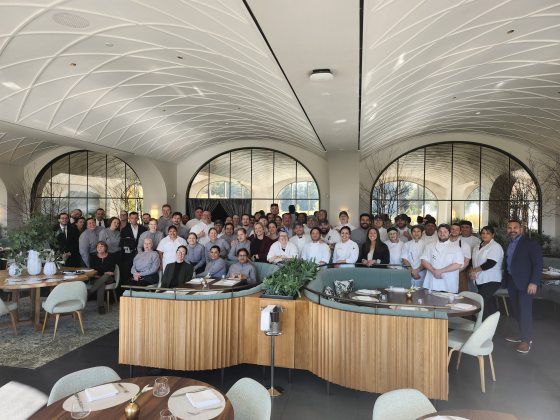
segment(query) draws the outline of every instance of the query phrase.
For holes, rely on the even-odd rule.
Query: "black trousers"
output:
[[[498,309],[496,304],[496,300],[494,296],[495,292],[500,288],[501,284],[500,282],[488,282],[488,283],[477,285],[478,289],[478,293],[483,297],[484,302],[484,306],[483,321],[489,316],[495,313]]]

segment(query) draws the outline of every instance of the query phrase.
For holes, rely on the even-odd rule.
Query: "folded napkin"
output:
[[[220,280],[213,284],[213,286],[233,286],[241,281],[238,279],[222,279],[224,280]]]
[[[451,305],[450,305],[452,309],[459,310],[468,310],[475,309],[476,307],[470,304],[462,303],[456,303]]]
[[[84,392],[87,401],[91,402],[107,398],[112,397],[118,394],[119,392],[114,384],[106,384],[98,386],[91,388],[87,388]]]
[[[205,409],[221,405],[221,401],[216,395],[213,390],[209,389],[200,392],[192,393],[187,392],[186,396],[192,406],[197,409]]]
[[[276,305],[268,305],[268,306],[264,308],[261,312],[260,329],[262,331],[270,331],[270,325],[271,315],[270,315],[275,306]]]
[[[192,284],[201,284],[203,279],[201,278],[193,278],[193,279],[187,282],[187,283]]]
[[[389,291],[398,293],[402,293],[406,292],[406,289],[402,287],[392,287],[392,286],[388,288]]]
[[[64,275],[63,278],[64,280],[73,279],[77,278],[77,276],[75,275]]]

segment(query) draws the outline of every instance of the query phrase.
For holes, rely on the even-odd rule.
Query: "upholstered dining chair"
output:
[[[480,311],[477,313],[475,321],[460,317],[454,317],[448,319],[448,324],[449,329],[456,330],[461,330],[473,332],[481,325],[484,311],[484,299],[480,294],[468,291],[464,291],[459,293],[459,295],[473,300],[477,302],[480,306]]]
[[[12,325],[13,333],[17,336],[16,314],[17,308],[18,305],[16,301],[5,303],[1,298],[0,301],[0,316],[8,314],[10,315]]]
[[[436,409],[431,403],[427,397],[419,391],[415,389],[400,389],[387,392],[379,396],[375,402],[373,410],[372,420],[384,420],[388,419],[395,420],[414,420],[427,414],[436,413]]]
[[[493,349],[493,339],[500,317],[500,312],[496,312],[488,317],[474,332],[455,330],[448,333],[448,347],[450,348],[448,358],[448,366],[450,361],[452,353],[455,351],[459,352],[456,369],[459,369],[461,353],[464,353],[478,358],[479,364],[481,387],[482,392],[485,393],[484,356],[488,356],[490,363],[492,379],[495,383],[496,379],[492,355]]]
[[[110,291],[112,290],[115,303],[116,305],[117,303],[117,299],[116,290],[118,287],[120,283],[120,270],[118,265],[115,265],[114,274],[114,276],[115,282],[110,284],[105,285],[105,286],[107,305],[108,310],[110,310]]]
[[[269,420],[271,416],[271,398],[267,390],[261,384],[250,378],[242,378],[235,383],[226,394],[233,407],[235,415],[235,419],[252,420]]]
[[[40,391],[30,386],[13,381],[11,381],[0,387],[0,417],[4,419],[19,420],[27,419],[44,406],[47,401],[47,396]]]
[[[45,311],[45,316],[43,324],[42,333],[43,334],[46,326],[49,313],[56,316],[53,338],[55,338],[59,320],[61,314],[68,313],[75,313],[78,318],[82,334],[84,333],[81,311],[85,308],[87,301],[87,289],[84,283],[79,280],[74,282],[62,283],[56,286],[51,292],[42,306]]]
[[[73,394],[86,388],[92,387],[106,383],[121,380],[120,376],[111,368],[104,366],[99,366],[85,369],[71,373],[62,377],[54,384],[47,401],[47,406],[63,398]]]

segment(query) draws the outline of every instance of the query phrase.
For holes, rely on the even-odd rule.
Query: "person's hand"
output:
[[[442,274],[443,274],[440,269],[435,269],[433,272],[434,277],[437,279],[442,279]]]
[[[106,272],[103,274],[110,276],[114,275],[114,272]]]
[[[407,228],[403,233],[403,237],[404,235],[407,239],[411,240],[412,238],[412,237],[409,231],[408,230]]]
[[[528,296],[529,295],[535,295],[537,291],[537,285],[532,283],[529,283],[527,291]]]
[[[136,272],[133,274],[133,278],[135,281],[139,281],[140,277],[140,273]]]
[[[474,269],[470,269],[468,273],[470,280],[476,280],[476,274],[477,274],[475,270],[474,272]]]

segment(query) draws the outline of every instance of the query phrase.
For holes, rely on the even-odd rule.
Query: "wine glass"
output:
[[[74,419],[81,419],[86,417],[91,413],[91,409],[89,403],[85,401],[81,401],[75,400],[72,404],[71,413],[71,417]]]
[[[172,410],[166,409],[164,409],[160,411],[160,420],[176,420],[176,418],[171,411]]]
[[[163,397],[167,395],[170,391],[170,390],[167,377],[160,377],[155,380],[153,391],[153,395],[157,397]]]

